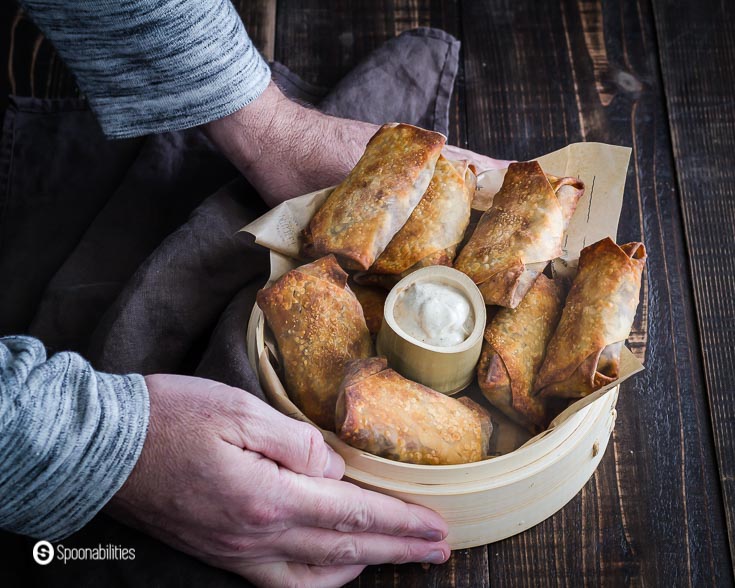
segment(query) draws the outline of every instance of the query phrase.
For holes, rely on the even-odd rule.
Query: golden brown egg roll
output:
[[[367,270],[384,250],[390,241],[406,222],[426,190],[432,178],[436,163],[446,139],[442,134],[405,124],[392,123],[382,126],[370,140],[362,157],[344,181],[336,187],[313,217],[303,235],[302,252],[307,258],[334,253],[345,268]]]
[[[309,419],[321,427],[333,429],[335,404],[346,361],[373,356],[373,346],[360,304],[347,285],[347,274],[338,264],[334,256],[330,255],[290,271],[272,285],[257,292],[257,303],[264,313],[268,324],[275,337],[284,369],[285,383],[290,397]]]
[[[584,184],[580,179],[573,177],[557,177],[547,173],[547,178],[553,189],[561,206],[563,217],[563,229],[566,231],[580,199],[584,192]]]
[[[584,188],[582,182],[575,178],[558,178],[546,175],[536,161],[510,164],[501,189],[495,196],[491,207],[484,213],[467,244],[462,249],[455,262],[455,268],[471,277],[482,293],[486,303],[515,308],[549,261],[562,254],[562,237]]]
[[[619,373],[620,353],[633,324],[639,299],[642,272],[646,261],[646,252],[643,243],[634,242],[619,246],[608,237],[583,249],[580,256],[578,269],[564,307],[560,321],[549,344],[546,355],[535,384],[536,393],[546,397],[580,398],[616,380]]]
[[[440,155],[432,179],[426,191],[406,223],[393,238],[385,249],[366,273],[359,273],[354,277],[358,282],[380,285],[389,289],[401,279],[413,271],[431,265],[442,265],[451,266],[470,219],[471,205],[476,186],[475,169],[466,162],[451,162]]]
[[[532,395],[534,381],[543,360],[547,345],[553,334],[562,312],[564,288],[558,281],[547,278],[544,274],[540,274],[516,309],[501,308],[485,330],[483,347],[477,369],[479,386],[487,400],[510,418],[535,435],[545,429],[553,417],[546,400]]]
[[[369,331],[374,340],[375,336],[376,338],[382,324],[385,303],[388,293],[385,289],[379,287],[356,284],[354,282],[349,285],[356,296],[362,307],[366,323]]]
[[[414,464],[443,465],[475,462],[487,457],[492,424],[489,414],[485,410],[468,398],[455,399],[405,378],[387,367],[385,357],[351,361],[346,367],[337,402],[335,426],[340,438],[354,447],[385,458]]]

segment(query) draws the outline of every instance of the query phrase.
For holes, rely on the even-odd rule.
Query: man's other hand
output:
[[[110,514],[209,564],[235,572],[261,586],[340,586],[354,578],[369,564],[416,562],[443,563],[449,556],[446,523],[435,512],[343,482],[344,460],[325,443],[317,428],[284,416],[249,393],[208,380],[174,375],[154,375],[146,377],[151,403],[149,431],[139,460],[128,480],[107,507]]]

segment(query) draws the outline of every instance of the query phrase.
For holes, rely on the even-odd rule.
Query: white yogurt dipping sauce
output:
[[[445,284],[428,282],[415,282],[398,295],[393,312],[396,323],[405,333],[418,340],[429,345],[444,347],[455,346],[465,341],[472,331],[474,324],[474,314],[469,301],[461,291],[454,287]]]

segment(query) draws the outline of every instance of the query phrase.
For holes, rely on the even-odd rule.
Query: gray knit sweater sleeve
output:
[[[95,372],[85,360],[75,353],[59,353],[47,360],[44,346],[37,340],[29,337],[14,336],[0,338],[0,498],[0,528],[22,534],[54,541],[62,538],[79,529],[91,519],[123,484],[138,459],[147,431],[149,408],[148,392],[143,377],[138,375],[119,376]]]
[[[21,4],[50,40],[73,73],[107,136],[117,138],[192,127],[226,116],[257,98],[270,82],[270,70],[255,49],[229,0],[21,0]],[[26,337],[0,337],[0,528],[49,540],[58,540],[85,525],[119,489],[136,463],[145,439],[149,412],[147,388],[141,375],[117,376],[95,372],[79,355],[61,352],[48,360],[39,341]]]
[[[270,70],[245,32],[241,21],[230,0],[19,0],[28,14],[51,41],[66,64],[73,72],[108,138],[120,138],[192,127],[226,116],[248,104],[262,93],[270,81]]]

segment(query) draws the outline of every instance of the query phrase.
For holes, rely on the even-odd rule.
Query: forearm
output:
[[[308,169],[321,171],[324,183],[317,187],[325,187],[341,180],[361,155],[367,142],[377,129],[378,125],[328,116],[314,109],[303,106],[288,99],[272,81],[258,99],[228,116],[208,123],[203,128],[220,150],[249,178],[265,170],[273,174],[287,174],[292,170],[280,169],[274,165],[288,156]],[[326,155],[330,161],[326,170],[322,164]]]
[[[259,191],[267,204],[275,205],[289,198],[340,183],[360,158],[370,137],[377,131],[378,126],[370,123],[329,116],[289,101],[272,82],[259,98],[228,116],[204,125],[204,129],[215,144]],[[452,146],[445,146],[443,153],[446,157],[456,160],[468,160],[475,165],[478,171],[507,167],[509,161],[497,160]]]
[[[42,343],[28,337],[0,337],[0,498],[0,528],[18,533],[55,541],[79,529],[97,513],[122,485],[135,465],[145,440],[149,411],[148,393],[142,376],[117,376],[96,372],[80,356],[70,353],[59,353],[47,361]]]

